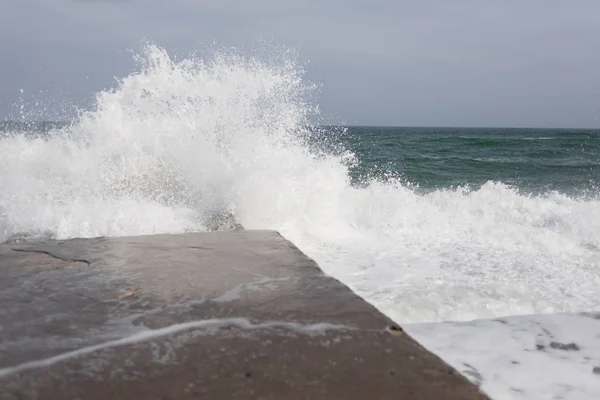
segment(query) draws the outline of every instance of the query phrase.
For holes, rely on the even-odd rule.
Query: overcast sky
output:
[[[186,53],[214,40],[230,46],[252,46],[262,39],[273,39],[280,44],[293,47],[308,61],[308,78],[322,85],[319,103],[323,112],[351,124],[372,125],[600,127],[600,0],[504,0],[500,1],[468,0],[251,0],[0,0],[0,118],[14,116],[21,89],[50,105],[47,117],[57,116],[58,102],[82,103],[96,91],[113,85],[114,77],[126,75],[132,68],[130,49],[139,49],[144,37],[174,52]]]

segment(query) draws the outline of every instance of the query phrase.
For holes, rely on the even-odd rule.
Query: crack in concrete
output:
[[[87,260],[83,259],[77,259],[65,258],[57,256],[47,251],[42,250],[30,249],[21,249],[13,248],[10,250],[17,252],[31,253],[35,253],[44,254],[52,257],[58,260],[68,262],[75,262],[84,263],[91,266],[91,262]]]

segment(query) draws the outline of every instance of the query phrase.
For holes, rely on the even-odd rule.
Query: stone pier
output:
[[[316,263],[274,231],[240,231],[111,238],[78,239],[37,243],[0,243],[0,399],[128,399],[289,399],[481,399],[485,396],[456,371],[410,338],[402,329],[337,280],[324,274]]]

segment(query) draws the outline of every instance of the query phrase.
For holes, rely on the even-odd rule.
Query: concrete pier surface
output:
[[[38,243],[0,243],[0,400],[9,399],[363,399],[485,399],[473,384],[409,337],[400,328],[340,282],[324,274],[317,265],[283,237],[274,231],[240,231],[111,238],[79,239]]]

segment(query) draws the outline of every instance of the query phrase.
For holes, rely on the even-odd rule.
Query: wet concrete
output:
[[[396,399],[479,399],[485,397],[461,375],[407,336],[402,329],[338,281],[324,274],[317,265],[277,233],[270,231],[241,231],[185,234],[0,244],[0,399]]]

